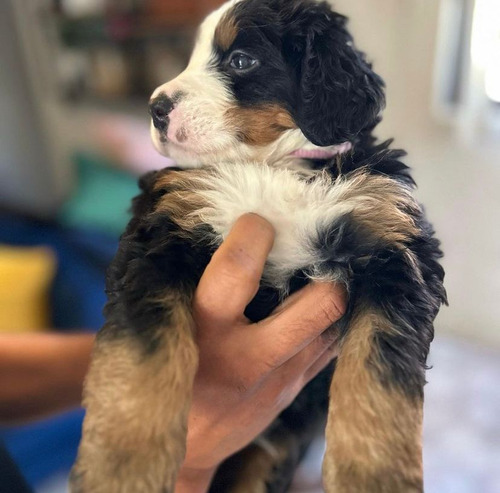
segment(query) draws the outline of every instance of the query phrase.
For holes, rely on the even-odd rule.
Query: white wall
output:
[[[10,3],[2,2],[0,8],[0,78],[0,205],[12,204],[24,210],[28,209],[35,201],[38,208],[44,211],[54,205],[49,194],[51,183],[46,146],[43,141],[39,113],[27,78],[18,36],[14,26],[14,16]]]
[[[69,190],[72,176],[68,158],[69,150],[68,119],[62,117],[55,84],[49,84],[49,79],[54,77],[53,66],[47,40],[47,24],[40,22],[41,7],[47,5],[47,0],[20,2],[16,0],[0,1],[0,205],[38,216],[52,216]]]
[[[438,330],[452,332],[500,346],[500,229],[498,215],[500,211],[500,149],[493,145],[487,148],[478,143],[475,148],[465,141],[451,124],[439,123],[433,114],[433,81],[439,13],[439,0],[334,0],[335,9],[350,16],[352,30],[360,48],[368,53],[376,69],[386,79],[388,102],[385,118],[378,133],[383,138],[396,137],[396,145],[409,151],[407,163],[414,168],[414,174],[419,185],[419,195],[442,241],[445,254],[446,284],[449,295],[450,307],[442,310],[437,323]]]

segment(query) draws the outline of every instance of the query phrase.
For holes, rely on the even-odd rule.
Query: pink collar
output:
[[[352,143],[348,142],[343,143],[335,146],[320,148],[312,149],[299,149],[289,154],[294,157],[305,159],[309,159],[322,160],[329,159],[336,156],[340,154],[344,154],[352,149]]]

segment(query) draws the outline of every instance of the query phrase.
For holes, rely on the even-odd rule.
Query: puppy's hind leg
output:
[[[168,320],[164,327],[158,327],[155,344],[147,348],[137,335],[108,325],[103,328],[97,339],[90,370],[85,383],[84,405],[87,411],[77,462],[73,469],[71,479],[71,492],[79,493],[173,493],[177,472],[185,455],[186,423],[191,397],[192,384],[197,365],[197,352],[192,335],[193,326],[188,303],[173,295],[169,295]]]
[[[332,383],[328,423],[326,433],[328,444],[323,466],[324,485],[326,493],[423,493],[421,446],[424,365],[407,355],[400,354],[402,365],[399,369],[401,382],[397,382],[387,359],[391,357],[390,351],[400,349],[394,346],[388,352],[378,337],[397,338],[390,341],[395,346],[399,343],[393,327],[384,315],[374,310],[364,309],[356,314],[342,347]],[[403,389],[400,383],[407,387]]]
[[[422,454],[421,438],[426,361],[434,330],[433,323],[441,304],[447,301],[443,284],[444,272],[438,261],[442,254],[422,211],[405,185],[383,176],[362,173],[347,175],[341,200],[352,206],[352,211],[337,219],[320,244],[324,257],[333,260],[332,266],[344,265],[349,284],[350,302],[341,336],[340,351],[331,387],[328,421],[326,430],[327,446],[323,467],[324,485],[326,493],[421,493],[423,489]]]

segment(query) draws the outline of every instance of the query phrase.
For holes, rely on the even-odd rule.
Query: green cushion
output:
[[[78,153],[75,157],[75,163],[77,171],[76,187],[72,195],[63,206],[59,218],[61,223],[70,227],[99,229],[115,235],[121,234],[130,218],[129,210],[131,205],[131,199],[139,193],[136,177],[124,171],[112,167],[104,159],[88,153]]]

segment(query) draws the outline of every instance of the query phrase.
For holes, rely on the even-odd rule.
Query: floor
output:
[[[434,368],[427,373],[429,383],[426,389],[424,443],[425,493],[500,493],[500,352],[447,338],[439,338],[434,342],[429,363]],[[319,481],[324,443],[319,440],[314,446],[298,474],[294,493],[318,493],[322,491]],[[66,476],[61,476],[44,485],[36,493],[67,493]]]
[[[426,389],[426,397],[424,437],[424,465],[426,476],[426,493],[500,493],[500,353],[491,349],[478,347],[463,342],[441,339],[434,346],[429,365],[435,366],[428,374],[429,384]]]

